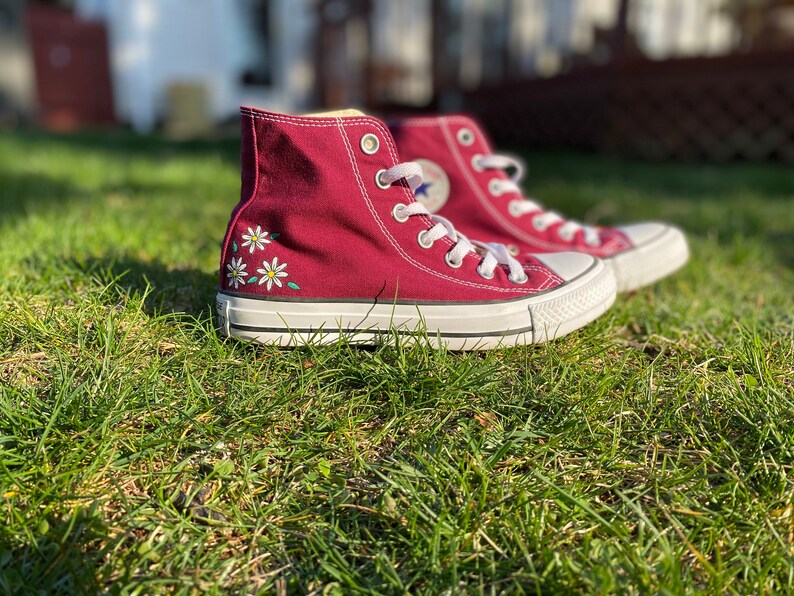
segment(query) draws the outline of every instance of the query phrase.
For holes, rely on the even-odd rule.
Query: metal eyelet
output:
[[[585,244],[592,247],[598,247],[602,245],[602,243],[600,237],[597,239],[592,241],[586,238],[585,240]]]
[[[565,241],[569,241],[573,240],[574,236],[574,233],[562,228],[557,229],[557,233],[560,238],[561,239]]]
[[[446,252],[448,253],[445,253],[445,261],[448,266],[452,268],[458,268],[462,265],[463,261],[462,259],[459,261],[453,261],[450,255],[450,252]]]
[[[481,269],[481,265],[476,268],[477,273],[483,278],[486,279],[491,279],[495,276],[493,271],[488,275],[485,274]]]
[[[426,238],[427,230],[421,230],[417,236],[417,240],[419,245],[424,248],[428,249],[433,246],[433,241]]]
[[[516,245],[510,244],[511,245],[506,245],[507,253],[514,257],[518,256],[520,254],[520,250],[519,249]]]
[[[460,144],[465,146],[469,146],[473,144],[474,140],[474,133],[469,129],[465,128],[461,128],[457,133],[457,139]]]
[[[483,172],[484,168],[481,166],[480,161],[483,157],[482,154],[476,154],[472,157],[471,162],[472,168],[477,172]]]
[[[521,204],[522,202],[518,200],[511,200],[508,205],[508,211],[510,215],[517,218],[521,216],[522,214]]]
[[[539,217],[535,217],[531,220],[533,228],[539,232],[543,232],[547,230],[548,226],[545,224],[540,222]]]
[[[515,279],[513,278],[512,274],[508,275],[508,280],[513,283],[516,284],[523,284],[527,282],[528,281],[528,277],[526,273],[522,271],[523,275],[521,278]]]
[[[394,220],[400,223],[405,223],[409,219],[410,215],[400,215],[399,212],[407,206],[401,203],[397,203],[393,208],[391,213]]]
[[[369,155],[373,155],[378,152],[379,146],[379,140],[377,136],[371,133],[368,133],[363,136],[360,141],[360,147],[363,153]]]
[[[491,195],[495,197],[501,196],[504,193],[500,187],[500,179],[494,178],[489,181],[488,185],[488,189]]]
[[[377,172],[375,176],[375,182],[377,186],[381,189],[386,190],[390,188],[392,184],[387,184],[381,181],[381,177],[387,170],[383,169]]]

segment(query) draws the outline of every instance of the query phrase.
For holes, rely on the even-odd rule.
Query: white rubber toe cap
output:
[[[593,267],[597,260],[593,257],[584,253],[570,252],[539,254],[532,255],[545,265],[566,282],[575,279]]]
[[[653,241],[666,233],[671,226],[656,222],[647,222],[628,225],[618,228],[629,239],[633,246],[637,247]]]
[[[687,262],[689,255],[688,243],[683,232],[674,226],[654,222],[629,225],[619,228],[629,238],[633,247],[604,259],[605,264],[611,267],[616,279],[619,292],[632,291],[655,282],[671,274],[682,267]]]

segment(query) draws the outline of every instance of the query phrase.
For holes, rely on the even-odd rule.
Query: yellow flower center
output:
[[[272,270],[270,271],[268,271],[267,276],[271,278],[273,278],[274,277],[276,272]]]
[[[235,269],[236,270],[232,270],[232,273],[231,271],[233,277],[236,277],[238,275],[238,271]]]
[[[252,235],[251,238],[251,242],[256,243],[258,240],[258,236],[254,235]]]

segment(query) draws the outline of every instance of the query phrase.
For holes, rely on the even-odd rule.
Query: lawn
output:
[[[656,218],[676,222],[689,233],[693,259],[683,271],[651,288],[623,297],[597,322],[549,345],[481,353],[448,353],[419,342],[364,349],[345,344],[289,349],[246,345],[216,335],[212,315],[220,241],[240,188],[237,141],[183,144],[122,134],[64,137],[17,132],[0,136],[0,587],[3,593],[126,591],[141,593],[217,591],[438,593],[473,592],[773,593],[792,590],[794,562],[794,172],[784,166],[649,164],[576,154],[530,154],[530,187],[536,197],[579,219],[608,223]]]

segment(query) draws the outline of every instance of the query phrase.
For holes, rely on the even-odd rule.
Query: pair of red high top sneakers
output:
[[[245,108],[242,112],[242,199],[233,212],[222,247],[219,291],[216,302],[221,333],[239,338],[282,345],[334,341],[341,333],[354,341],[373,344],[384,334],[426,332],[429,341],[455,349],[482,349],[546,341],[578,329],[604,312],[614,300],[616,289],[632,289],[666,275],[687,260],[686,241],[677,229],[661,224],[641,224],[618,229],[596,229],[569,222],[522,197],[516,180],[520,167],[513,159],[492,154],[482,133],[471,119],[456,117],[409,119],[394,123],[390,131],[380,120],[352,111],[313,116],[289,116]],[[504,172],[511,168],[518,170],[511,178]]]

